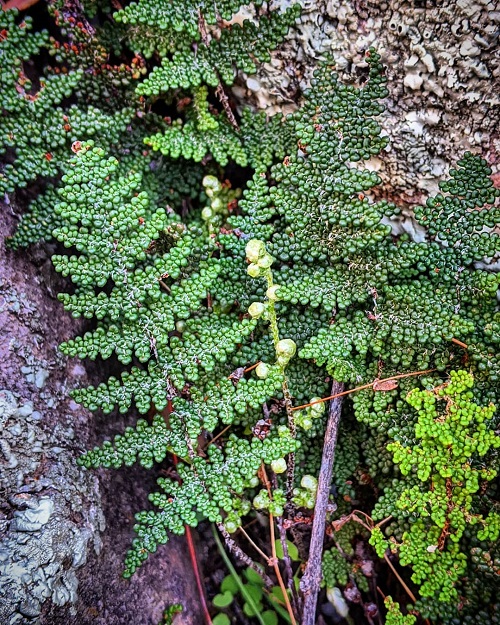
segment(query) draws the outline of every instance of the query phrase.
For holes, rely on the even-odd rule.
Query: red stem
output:
[[[194,547],[194,543],[190,527],[185,524],[184,527],[188,549],[193,571],[195,578],[200,600],[203,615],[206,625],[213,625],[208,609],[204,589],[201,578],[198,561]],[[169,400],[167,408],[167,412],[169,415],[172,410],[172,402]],[[178,459],[176,455],[172,453],[174,465],[175,467],[178,463]]]
[[[20,12],[32,6],[38,2],[38,0],[7,0],[6,2],[2,2],[0,6],[4,12],[10,9],[18,9]]]
[[[212,625],[212,621],[208,609],[203,585],[201,579],[200,573],[192,536],[191,529],[188,525],[185,525],[186,537],[189,553],[196,582],[199,594],[203,614],[206,625]]]

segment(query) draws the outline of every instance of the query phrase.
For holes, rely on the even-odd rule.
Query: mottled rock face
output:
[[[437,182],[467,149],[486,158],[500,184],[500,139],[497,108],[500,102],[498,47],[500,27],[500,7],[498,2],[483,0],[451,0],[440,2],[421,0],[410,2],[403,0],[312,0],[300,3],[304,11],[281,51],[273,54],[272,62],[264,65],[258,76],[247,79],[237,90],[237,96],[253,99],[258,107],[267,109],[271,114],[280,110],[289,112],[295,108],[298,94],[307,86],[317,61],[330,53],[342,79],[351,82],[362,79],[365,50],[374,45],[387,67],[390,94],[385,103],[387,108],[381,124],[392,140],[383,158],[374,158],[370,164],[382,177],[384,194],[391,199],[398,198],[409,205],[419,203],[437,189]],[[290,0],[275,0],[274,6],[288,6]]]
[[[0,446],[5,462],[0,480],[0,486],[6,497],[4,508],[10,507],[10,514],[1,521],[0,562],[0,593],[4,622],[21,623],[39,619],[43,604],[48,601],[60,606],[77,602],[77,570],[85,564],[88,550],[94,548],[98,553],[101,547],[100,532],[104,526],[96,478],[90,474],[86,474],[75,465],[73,448],[75,433],[68,420],[49,433],[44,426],[45,414],[34,410],[33,403],[19,398],[7,390],[0,390],[0,419],[4,422]],[[71,519],[84,519],[85,523],[75,522]]]
[[[2,204],[0,231],[0,624],[5,625],[40,625],[77,624],[120,625],[131,622],[138,625],[158,624],[165,606],[181,601],[186,608],[178,623],[198,623],[196,601],[189,563],[181,539],[165,545],[129,582],[121,578],[124,555],[133,536],[134,513],[147,505],[147,493],[154,488],[154,478],[138,468],[98,474],[77,466],[76,458],[84,449],[124,428],[123,418],[97,420],[69,398],[69,389],[90,381],[83,363],[62,358],[56,346],[82,328],[62,310],[62,306],[53,296],[59,289],[46,252],[41,247],[33,253],[14,253],[4,248],[4,237],[12,233],[15,222],[10,206]]]

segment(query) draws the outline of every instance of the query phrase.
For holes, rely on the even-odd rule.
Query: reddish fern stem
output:
[[[185,525],[186,537],[189,553],[198,590],[204,619],[206,625],[212,625],[212,621],[208,609],[203,585],[201,579],[200,573],[192,536],[191,529],[188,525]]]
[[[213,625],[211,617],[209,613],[205,595],[204,587],[202,583],[198,561],[194,547],[194,543],[190,527],[185,524],[184,527],[189,554],[197,587],[204,620],[206,625]],[[172,453],[174,465],[175,467],[178,463],[178,459],[176,455]],[[170,400],[167,408],[170,408],[169,412],[171,413],[172,405]]]

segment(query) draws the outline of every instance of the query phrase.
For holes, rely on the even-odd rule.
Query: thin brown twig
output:
[[[230,424],[227,426],[218,434],[212,439],[209,442],[204,449],[205,449],[209,446],[215,443],[216,440],[223,436],[225,432],[226,432],[231,428],[232,424]]]
[[[206,625],[213,625],[208,609],[205,595],[205,591],[202,583],[199,568],[198,559],[197,559],[192,536],[191,529],[188,525],[185,525],[186,539],[194,573],[200,601],[204,618]]]
[[[276,553],[275,537],[274,526],[274,518],[271,512],[269,515],[271,540],[272,556],[272,564],[281,590],[283,595],[286,606],[292,625],[297,625],[295,617],[285,585],[282,578],[281,573],[279,569],[278,560]]]
[[[254,369],[259,365],[261,361],[258,361],[258,362],[254,364],[247,368],[242,368],[244,367],[239,368],[227,377],[227,379],[232,380],[239,381],[243,376],[245,374]]]
[[[291,602],[295,613],[300,617],[301,609],[301,602],[296,587],[294,583],[292,566],[287,543],[286,531],[283,525],[283,517],[278,517],[277,522],[278,529],[280,536],[280,541],[282,546],[287,586],[291,593]]]
[[[219,84],[216,89],[216,94],[222,104],[230,123],[237,132],[240,132],[240,128],[238,123],[230,106],[228,97],[225,92],[223,87],[222,82],[219,77]]]
[[[212,625],[212,621],[209,613],[205,594],[205,590],[201,578],[198,559],[196,555],[191,529],[189,525],[185,524],[184,526],[187,545],[193,571],[197,587],[203,615],[206,625]],[[177,467],[178,463],[178,459],[176,455],[172,453],[174,466]]]
[[[294,411],[309,407],[316,404],[321,403],[362,390],[372,387],[377,384],[385,382],[413,376],[421,375],[435,371],[437,369],[428,369],[426,370],[418,371],[405,374],[400,374],[382,379],[377,379],[370,383],[339,393],[299,406],[291,408]]]
[[[389,515],[380,521],[374,526],[378,528],[379,528],[383,525],[393,519],[393,515]]]
[[[159,279],[158,281],[160,285],[164,288],[166,292],[171,293],[171,289],[170,288],[163,280]]]
[[[378,625],[383,625],[381,608],[379,598],[377,591],[378,586],[377,585],[377,574],[375,570],[374,570],[372,575],[368,582],[370,590],[372,596],[377,608],[377,619]]]
[[[270,557],[260,549],[244,529],[243,527],[240,527],[239,530],[244,535],[247,540],[262,557],[267,561],[269,561]]]
[[[230,536],[222,523],[217,523],[217,527],[224,538],[225,543],[231,553],[232,553],[238,558],[247,566],[254,570],[257,574],[261,576],[267,588],[271,588],[275,585],[269,576],[261,570],[258,566],[236,543]]]
[[[291,594],[291,603],[295,614],[296,614],[299,619],[301,615],[301,601],[294,582],[293,575],[292,564],[288,548],[286,530],[283,523],[284,519],[283,516],[277,518],[277,523],[283,554],[283,560],[285,571],[285,580],[287,587]],[[272,474],[272,484],[273,488],[277,488],[278,486],[276,474]],[[264,403],[264,412],[267,407]]]
[[[244,373],[246,373],[252,370],[257,367],[260,363],[262,361],[258,361],[258,362],[251,366],[244,369]]]
[[[332,477],[338,429],[341,413],[344,384],[334,381],[332,385],[332,400],[330,404],[328,420],[325,433],[324,444],[318,483],[308,562],[300,586],[304,599],[302,625],[314,625],[315,620],[317,600],[321,579],[321,565],[327,508]]]
[[[290,602],[286,588],[282,578],[278,563],[278,558],[277,558],[275,541],[274,520],[272,513],[269,513],[270,532],[270,536],[272,555],[268,562],[269,565],[273,566],[286,606],[292,625],[297,625],[294,612]],[[269,498],[272,499],[272,493],[271,484],[268,478],[263,461],[261,464],[260,474],[263,482],[268,492]]]
[[[397,578],[400,583],[407,593],[411,600],[412,600],[414,604],[417,600],[414,594],[401,577],[397,571],[387,555],[388,554],[384,554],[384,559],[391,569],[394,574]]]
[[[253,518],[253,519],[246,523],[245,526],[241,526],[244,527],[246,529],[259,522],[259,519],[257,518]]]

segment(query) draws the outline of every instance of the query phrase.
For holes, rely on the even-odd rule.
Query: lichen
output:
[[[399,0],[388,2],[337,0],[301,1],[302,12],[295,27],[291,29],[281,50],[272,54],[271,62],[262,64],[256,76],[261,89],[255,94],[248,83],[238,87],[237,95],[254,101],[257,107],[271,114],[282,111],[289,112],[297,106],[297,95],[307,87],[318,59],[330,54],[343,81],[355,82],[366,50],[372,45],[376,47],[389,71],[389,90],[392,103],[386,112],[384,124],[392,141],[379,174],[390,190],[402,192],[410,204],[419,203],[428,193],[435,193],[443,173],[443,165],[456,161],[466,149],[482,150],[487,155],[494,175],[498,173],[499,150],[495,129],[496,119],[495,110],[500,103],[498,93],[490,86],[498,73],[495,52],[500,14],[493,2],[444,2],[421,7]],[[271,8],[288,6],[288,0],[273,0]],[[400,118],[407,118],[401,127]]]
[[[3,428],[0,443],[0,488],[4,494],[8,510],[0,518],[0,622],[12,625],[35,625],[40,622],[43,604],[49,600],[59,606],[76,603],[78,585],[77,570],[85,564],[89,548],[100,549],[99,533],[105,524],[99,508],[84,505],[84,498],[92,489],[93,477],[82,472],[74,463],[73,441],[74,431],[68,423],[49,431],[44,425],[44,413],[35,410],[33,403],[20,400],[16,395],[8,390],[0,390],[0,424]],[[69,517],[76,512],[84,518],[84,522],[76,523]]]

